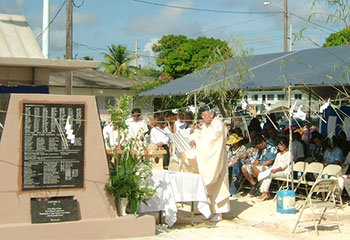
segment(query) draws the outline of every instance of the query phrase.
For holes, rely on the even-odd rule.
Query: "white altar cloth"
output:
[[[141,203],[139,210],[140,213],[160,211],[164,211],[165,221],[170,227],[177,221],[177,208],[176,203],[183,202],[195,202],[199,203],[197,207],[200,213],[202,213],[207,219],[211,213],[206,190],[202,177],[198,174],[175,172],[163,170],[152,170],[153,175],[151,180],[151,185],[155,188],[156,192],[155,196],[145,204]]]

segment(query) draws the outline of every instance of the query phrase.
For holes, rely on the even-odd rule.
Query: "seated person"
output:
[[[154,144],[158,146],[158,148],[164,148],[167,152],[168,153],[164,156],[163,167],[166,168],[168,167],[169,163],[170,156],[169,151],[169,137],[166,135],[168,134],[172,133],[171,132],[168,127],[165,126],[165,123],[164,118],[159,118],[157,122],[156,123],[155,127],[152,128],[150,132],[150,140],[151,144]]]
[[[338,134],[337,139],[337,144],[339,147],[343,152],[343,156],[347,156],[350,151],[350,143],[348,140],[347,142],[347,137],[345,132],[343,131],[342,131]]]
[[[249,195],[260,195],[259,187],[258,182],[253,178],[257,176],[258,176],[260,172],[265,170],[271,167],[272,164],[276,157],[277,151],[277,147],[266,141],[262,136],[259,136],[254,139],[253,143],[259,150],[258,158],[255,160],[253,164],[247,164],[243,165],[241,169],[243,174],[250,183],[251,183],[252,187],[249,193]]]
[[[302,142],[300,133],[296,132],[294,132],[292,136],[293,139],[292,144],[292,152],[293,160],[294,162],[303,161],[304,157],[305,157],[304,153],[305,153],[304,149],[304,145]]]
[[[343,175],[339,176],[338,179],[338,183],[340,191],[342,192],[344,188],[344,186],[347,192],[348,196],[350,196],[350,154],[349,152],[343,164],[342,165],[342,171]],[[331,178],[333,178],[332,176]]]
[[[285,177],[287,176],[289,172],[289,168],[288,167],[291,161],[291,158],[290,153],[288,150],[289,145],[289,141],[287,138],[283,137],[278,140],[278,142],[277,146],[279,150],[279,153],[277,153],[275,160],[271,168],[271,173],[267,178],[263,179],[260,188],[261,195],[259,198],[262,200],[266,200],[270,198],[269,188],[271,183],[272,179],[278,177]]]
[[[234,134],[231,135],[226,143],[228,145],[230,145],[228,153],[229,180],[230,186],[230,191],[231,195],[233,195],[237,194],[237,184],[238,180],[241,175],[241,168],[242,164],[241,161],[235,161],[237,157],[245,153],[246,149],[246,148],[243,144],[243,137],[241,137],[234,133]]]
[[[278,134],[277,130],[273,127],[272,127],[268,129],[268,133],[269,137],[268,141],[273,144],[277,146],[278,140]]]
[[[322,134],[318,132],[313,132],[313,136],[311,140],[312,140],[312,145],[314,145],[314,148],[312,152],[312,162],[316,161],[317,162],[321,162],[322,164],[324,157],[324,139]],[[311,149],[311,146],[310,147]]]
[[[325,151],[323,164],[325,165],[330,164],[334,164],[341,165],[343,162],[343,155],[342,150],[338,147],[333,145],[333,144],[330,139],[326,139],[325,143],[325,147],[326,151]]]

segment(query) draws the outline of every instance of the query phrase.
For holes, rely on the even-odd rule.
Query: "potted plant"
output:
[[[116,159],[115,163],[111,165],[110,174],[110,180],[106,187],[107,192],[115,198],[117,209],[120,211],[121,198],[127,198],[131,211],[135,214],[137,213],[140,202],[146,203],[155,193],[154,189],[147,183],[152,174],[150,162],[144,159],[140,151],[135,150],[135,143],[131,141],[124,141],[123,144],[119,144],[120,155],[115,150],[113,153],[115,159]],[[126,118],[129,114],[129,110],[128,110],[130,98],[128,95],[120,99],[117,104],[118,107],[110,110],[112,124],[119,131],[118,138],[122,134],[126,134],[128,128],[125,122]],[[118,212],[119,215],[123,215],[123,213]]]

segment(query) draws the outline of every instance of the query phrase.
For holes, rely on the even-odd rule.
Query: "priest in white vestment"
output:
[[[189,143],[196,148],[196,153],[198,169],[199,172],[203,178],[207,191],[210,202],[212,214],[211,221],[220,221],[222,218],[222,213],[228,212],[230,211],[229,198],[230,194],[229,189],[227,160],[226,143],[226,129],[222,121],[218,118],[214,118],[215,113],[206,106],[202,111],[203,124],[199,131],[191,135],[193,140]]]

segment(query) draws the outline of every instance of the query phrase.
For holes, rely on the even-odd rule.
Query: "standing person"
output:
[[[142,141],[144,140],[145,133],[148,132],[148,128],[146,123],[141,117],[141,110],[138,108],[136,108],[131,111],[132,117],[127,119],[126,122],[129,128],[128,131],[127,139],[133,141],[137,138]]]
[[[186,123],[184,118],[184,114],[183,113],[179,113],[177,117],[177,119],[174,123],[173,128],[173,132],[175,132],[175,133],[182,129],[185,129],[186,127]]]
[[[145,135],[148,131],[148,127],[146,121],[144,121],[141,117],[141,110],[137,108],[136,108],[132,110],[132,116],[126,120],[126,124],[128,125],[128,130],[126,138],[126,140],[135,142],[135,146],[134,144],[135,149],[139,151],[143,154],[144,154],[144,141]]]
[[[150,142],[158,146],[158,148],[164,148],[167,152],[164,157],[163,162],[163,168],[167,169],[168,168],[170,156],[169,151],[169,138],[166,134],[171,134],[171,132],[168,127],[164,126],[166,125],[164,119],[165,118],[159,118],[156,124],[156,126],[151,129],[150,134]]]
[[[289,150],[288,152],[289,143],[288,139],[284,137],[278,140],[278,144],[277,145],[280,152],[278,153],[277,154],[274,162],[270,171],[271,173],[267,178],[263,179],[260,187],[261,195],[259,198],[264,201],[270,198],[269,188],[271,184],[272,179],[278,177],[285,177],[288,175],[289,171],[289,167],[288,167],[291,161],[291,156]]]
[[[209,107],[204,107],[201,109],[203,121],[203,124],[199,131],[192,135],[193,139],[190,141],[190,145],[196,148],[197,163],[199,172],[203,178],[206,187],[211,208],[212,216],[210,221],[218,221],[222,220],[222,213],[228,212],[230,210],[229,199],[230,194],[229,189],[227,159],[226,144],[226,129],[223,122],[217,118],[214,118],[215,114]]]

